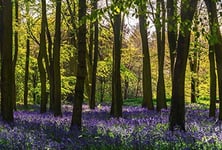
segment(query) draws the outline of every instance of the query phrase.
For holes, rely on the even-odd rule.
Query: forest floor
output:
[[[83,105],[83,127],[81,132],[69,130],[72,113],[72,105],[63,105],[63,117],[59,117],[55,118],[52,113],[40,114],[37,108],[26,110],[19,110],[14,112],[14,123],[10,124],[5,124],[0,119],[0,149],[17,149],[21,150],[42,149],[67,149],[82,150],[86,149],[95,150],[123,149],[132,150],[156,149],[160,150],[173,149],[222,149],[222,125],[214,118],[208,118],[208,110],[206,106],[201,104],[190,104],[186,106],[186,132],[177,130],[172,133],[168,128],[169,109],[159,112],[146,110],[138,106],[123,106],[123,117],[118,119],[112,118],[109,117],[110,106],[106,105],[98,105],[95,110],[90,110],[87,105]]]

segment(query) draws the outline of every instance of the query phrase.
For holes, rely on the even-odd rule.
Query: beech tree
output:
[[[14,81],[13,80],[13,65],[12,58],[13,40],[12,35],[13,37],[12,22],[12,9],[13,9],[12,5],[12,1],[5,1],[1,0],[0,3],[0,41],[1,61],[1,114],[4,121],[11,122],[14,120],[13,111],[13,97],[14,99],[13,85]]]
[[[219,93],[219,119],[221,122],[222,118],[222,36],[220,30],[220,29],[217,12],[217,8],[216,4],[217,0],[205,0],[206,5],[207,7],[209,19],[209,23],[211,38],[209,44],[214,52],[215,52],[216,61],[217,73],[217,77]],[[212,109],[214,109],[215,106],[210,106],[213,107]],[[214,112],[213,112],[214,110],[212,110],[212,116]],[[213,101],[214,101],[214,99],[210,100]],[[214,105],[213,103],[212,105]]]
[[[53,55],[53,65],[54,73],[53,71],[54,79],[53,89],[54,108],[54,115],[56,116],[60,116],[62,114],[61,109],[61,82],[60,65],[60,52],[61,34],[61,0],[57,0],[56,3],[56,14],[55,31]]]
[[[148,108],[149,110],[153,110],[154,108],[152,97],[152,86],[151,71],[150,58],[148,41],[147,28],[147,16],[146,18],[147,9],[146,4],[148,3],[144,0],[143,0],[138,4],[139,10],[139,24],[140,32],[142,43],[143,61],[143,72],[142,76],[143,88],[143,98],[142,107]]]
[[[86,14],[86,8],[87,8],[86,4],[86,0],[79,0],[79,8],[78,12],[79,26],[77,36],[78,40],[77,45],[78,43],[78,59],[77,72],[77,76],[75,88],[75,99],[73,105],[73,111],[71,125],[70,130],[79,129],[80,131],[82,124],[82,105],[84,97],[84,83],[86,75],[86,22],[84,21],[84,17]]]
[[[42,113],[46,112],[47,106],[46,108],[47,101],[46,84],[46,69],[44,64],[47,58],[46,55],[47,55],[46,50],[46,23],[47,19],[46,14],[46,2],[45,0],[41,0],[42,8],[42,14],[41,25],[40,42],[40,48],[38,58],[38,64],[40,76],[41,88],[41,99],[40,112]]]
[[[120,71],[121,57],[122,39],[122,21],[123,21],[121,9],[122,1],[120,0],[113,0],[112,3],[114,6],[113,15],[113,20],[112,24],[114,36],[113,51],[113,55],[112,53],[113,58],[112,75],[112,96],[111,113],[110,111],[111,116],[116,117],[118,117],[117,118],[122,116],[122,106],[123,100],[122,95],[121,80]]]
[[[192,23],[193,17],[196,10],[197,2],[197,0],[187,0],[181,2],[181,15],[180,13],[181,20],[178,39],[178,42],[176,50],[176,57],[175,64],[173,72],[173,79],[172,92],[171,107],[169,120],[170,122],[170,129],[172,132],[177,125],[180,129],[185,131],[185,93],[184,89],[185,85],[185,74],[188,56],[190,41],[190,35],[191,31],[190,30]]]

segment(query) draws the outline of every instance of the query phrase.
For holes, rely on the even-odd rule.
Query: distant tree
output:
[[[112,96],[111,113],[110,111],[111,116],[116,117],[118,117],[117,118],[122,116],[122,106],[123,100],[122,96],[121,79],[120,71],[121,59],[122,38],[122,20],[123,22],[122,14],[121,10],[120,5],[122,5],[122,1],[114,0],[112,2],[112,4],[115,6],[113,12],[113,20],[112,24],[114,35],[113,52],[112,56],[113,56],[112,77]]]
[[[200,40],[199,42],[200,32],[198,30],[198,21],[199,11],[197,10],[194,16],[194,19],[193,24],[194,22],[193,29],[193,41],[190,46],[190,49],[188,57],[189,61],[190,70],[191,74],[191,103],[195,103],[197,102],[198,94],[198,76],[199,68],[200,58],[199,60],[200,54]]]
[[[139,12],[139,23],[141,38],[142,42],[143,60],[143,73],[142,77],[143,87],[143,98],[142,107],[145,107],[149,109],[149,110],[153,110],[154,108],[152,96],[152,88],[151,75],[151,71],[150,58],[148,41],[147,28],[147,18],[146,16],[147,10],[146,4],[148,3],[144,0],[143,0],[138,4]]]
[[[13,41],[13,37],[12,39],[13,34],[12,25],[12,12],[13,8],[12,5],[12,1],[3,1],[1,0],[0,3],[0,40],[1,60],[1,114],[4,121],[11,122],[14,120],[13,111],[13,98],[15,93],[13,91],[13,67],[12,56],[12,52],[13,46],[12,48]]]
[[[72,130],[77,129],[81,129],[82,123],[82,105],[84,97],[84,82],[86,75],[86,23],[84,20],[86,13],[87,6],[86,5],[86,0],[83,0],[79,1],[79,8],[78,13],[79,25],[77,37],[78,37],[78,59],[77,72],[77,76],[75,88],[75,98],[73,106],[73,111],[71,125],[70,129]]]
[[[216,61],[217,72],[218,78],[219,100],[219,118],[220,122],[222,119],[222,36],[220,31],[220,27],[218,19],[217,10],[217,6],[216,4],[217,0],[205,0],[205,2],[207,7],[209,19],[209,23],[211,38],[209,43],[213,51],[215,51]],[[211,109],[214,109],[215,106],[210,106],[213,108]],[[214,101],[214,99],[210,100],[213,101]],[[214,105],[214,102],[211,104]],[[215,110],[213,110],[211,111],[213,112]],[[213,113],[211,114],[213,115]]]
[[[46,23],[47,19],[46,14],[46,0],[41,0],[42,8],[42,14],[41,25],[40,42],[40,48],[38,58],[38,64],[40,76],[41,88],[41,99],[40,112],[42,113],[46,112],[47,106],[46,108],[47,101],[46,84],[46,69],[44,63],[45,65],[46,57],[44,56],[48,55],[46,53]]]
[[[177,125],[181,130],[185,130],[185,93],[184,89],[185,85],[185,75],[186,67],[188,56],[190,41],[190,36],[191,32],[190,30],[192,23],[193,17],[196,10],[197,2],[197,0],[187,0],[181,2],[181,20],[178,39],[178,42],[176,50],[176,57],[175,66],[173,72],[173,79],[172,92],[171,107],[169,120],[170,122],[170,129],[172,132]]]

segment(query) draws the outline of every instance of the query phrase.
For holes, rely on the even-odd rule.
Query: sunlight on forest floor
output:
[[[186,128],[187,132],[174,131],[174,134],[168,130],[168,122],[169,110],[163,110],[159,113],[155,111],[150,111],[140,107],[132,106],[123,106],[123,117],[119,119],[111,118],[109,116],[110,106],[104,105],[100,105],[94,110],[90,110],[87,105],[83,105],[83,127],[82,132],[72,131],[74,132],[69,131],[72,113],[72,105],[63,105],[63,117],[54,118],[52,113],[41,114],[35,110],[29,111],[19,110],[14,113],[15,120],[13,124],[9,125],[0,122],[0,149],[102,149],[100,150],[109,149],[173,149],[222,149],[222,124],[216,123],[216,119],[208,117],[208,111],[202,105],[196,104],[191,104],[186,106]]]

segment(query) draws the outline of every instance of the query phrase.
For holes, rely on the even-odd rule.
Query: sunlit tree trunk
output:
[[[4,121],[11,122],[14,120],[13,111],[13,94],[16,94],[14,93],[13,92],[13,65],[12,58],[13,40],[12,35],[13,37],[12,22],[12,2],[10,1],[0,1],[0,28],[0,36],[1,64],[1,112],[2,118]]]
[[[209,23],[210,31],[212,38],[209,44],[215,48],[216,63],[218,79],[219,99],[219,119],[221,122],[222,118],[222,38],[220,30],[220,26],[219,25],[217,12],[216,1],[210,0],[205,0],[205,4],[206,2],[209,18]]]
[[[60,116],[62,115],[61,108],[61,82],[60,65],[60,53],[61,29],[61,0],[57,0],[56,3],[56,14],[55,31],[54,43],[53,52],[53,65],[54,73],[53,71],[54,78],[53,82],[54,81],[53,87],[54,91],[53,95],[54,103],[54,116]]]
[[[185,83],[185,77],[186,67],[189,49],[190,41],[190,30],[192,23],[193,17],[196,10],[197,2],[197,0],[190,0],[186,1],[182,1],[181,6],[181,23],[179,32],[178,43],[176,52],[176,59],[174,68],[173,73],[172,97],[171,102],[171,107],[169,120],[170,122],[170,129],[172,132],[177,125],[181,130],[185,130],[185,93],[184,89]]]
[[[73,111],[71,125],[70,130],[79,129],[80,131],[82,124],[82,106],[84,95],[84,82],[86,75],[86,22],[85,22],[81,24],[78,30],[78,53],[78,59],[77,74],[77,78],[75,88],[75,98],[73,106]],[[78,13],[79,21],[82,21],[83,18],[86,14],[86,8],[87,8],[86,4],[86,0],[83,0],[79,1],[79,11]]]
[[[147,28],[147,24],[146,11],[146,3],[145,1],[141,1],[141,2],[139,5],[139,22],[141,38],[142,42],[143,60],[143,73],[142,77],[143,87],[143,98],[142,107],[144,107],[150,110],[153,110],[154,108],[152,97],[152,88],[151,73],[151,69],[150,58],[148,42]]]

